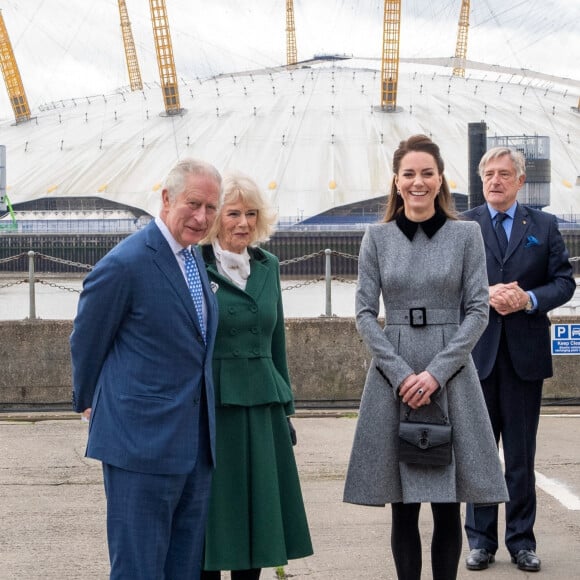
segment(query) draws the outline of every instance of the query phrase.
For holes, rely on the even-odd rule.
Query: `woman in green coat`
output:
[[[251,580],[259,578],[262,568],[285,565],[288,560],[312,555],[312,548],[293,449],[288,417],[295,412],[287,367],[284,325],[278,259],[255,245],[270,238],[275,218],[254,181],[242,174],[225,176],[223,205],[202,250],[211,284],[219,304],[219,321],[213,361],[216,408],[216,462],[207,528],[203,580],[220,579],[220,570],[231,570],[232,580]]]

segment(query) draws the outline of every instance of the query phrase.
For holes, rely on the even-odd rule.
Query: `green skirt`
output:
[[[209,570],[241,570],[282,566],[289,560],[307,556],[313,553],[296,464],[283,404],[250,407],[232,406],[216,407],[216,449],[217,465],[214,473],[206,535],[204,569]]]

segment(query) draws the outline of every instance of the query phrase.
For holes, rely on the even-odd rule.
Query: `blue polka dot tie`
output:
[[[185,261],[185,268],[188,287],[193,300],[204,339],[206,338],[206,333],[203,315],[203,289],[197,264],[190,250],[188,249],[184,249],[180,251]]]

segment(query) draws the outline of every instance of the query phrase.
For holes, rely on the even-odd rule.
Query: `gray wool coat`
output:
[[[488,287],[484,247],[479,224],[448,219],[430,239],[419,226],[411,242],[393,221],[370,226],[363,237],[359,259],[359,277],[356,295],[356,318],[358,330],[372,354],[360,407],[359,416],[345,484],[344,501],[348,503],[383,506],[387,503],[447,502],[497,503],[509,500],[496,446],[478,377],[470,353],[486,326],[488,319]],[[426,370],[438,381],[442,389],[435,399],[448,408],[448,415],[453,428],[453,460],[450,466],[434,467],[402,464],[398,460],[398,430],[401,408],[397,389],[408,375]],[[432,403],[412,413],[412,420],[441,421],[441,411]],[[409,308],[426,308],[426,326],[409,326]],[[378,321],[380,298],[382,294],[386,321],[384,327]]]

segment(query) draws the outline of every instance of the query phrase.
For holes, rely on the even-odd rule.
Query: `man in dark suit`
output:
[[[575,292],[575,283],[565,245],[553,215],[518,204],[515,197],[525,181],[525,159],[518,151],[500,147],[487,151],[479,165],[486,204],[466,212],[465,216],[480,223],[485,244],[490,298],[489,324],[472,353],[478,372],[496,440],[501,438],[505,462],[505,474],[510,500],[506,505],[506,523],[505,542],[514,563],[522,570],[533,572],[540,570],[541,563],[536,553],[536,541],[533,529],[536,512],[534,462],[542,393],[543,379],[552,375],[549,311],[567,302]],[[498,507],[468,504],[465,527],[471,551],[466,561],[469,570],[484,570],[495,560],[495,553],[498,547]]]
[[[153,580],[199,579],[214,456],[214,396],[212,378],[212,356],[217,325],[217,303],[209,285],[205,267],[194,247],[206,234],[216,215],[221,193],[221,176],[212,165],[190,159],[178,163],[169,173],[162,191],[162,206],[159,217],[112,249],[86,277],[71,338],[74,409],[91,418],[86,456],[102,461],[107,507],[107,531],[111,569],[110,579]]]

